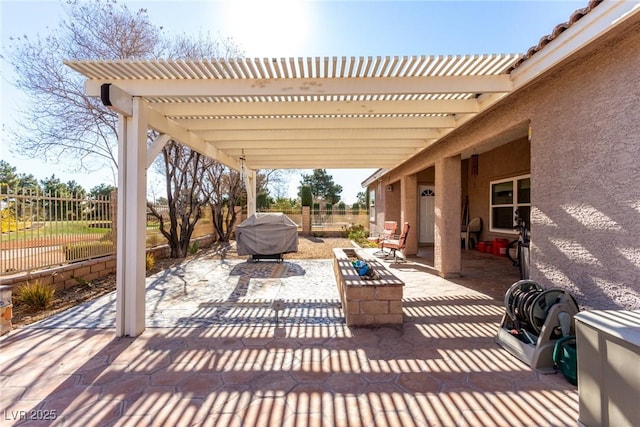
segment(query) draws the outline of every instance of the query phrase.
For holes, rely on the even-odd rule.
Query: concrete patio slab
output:
[[[513,281],[514,269],[503,259],[469,252],[464,254],[462,278],[451,281],[433,275],[427,256],[387,266],[407,283],[404,301],[405,324],[401,327],[349,328],[344,325],[330,260],[301,260],[252,263],[201,257],[148,279],[147,330],[137,338],[114,338],[112,295],[0,337],[0,425],[118,426],[122,425],[268,426],[568,426],[577,424],[577,390],[560,375],[540,375],[493,342],[503,310],[499,296]],[[270,304],[274,298],[284,299],[286,307],[277,322]],[[497,274],[483,269],[502,268]]]

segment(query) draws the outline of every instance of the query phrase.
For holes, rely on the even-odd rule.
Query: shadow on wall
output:
[[[589,204],[574,203],[560,205],[555,208],[546,210],[536,209],[532,213],[533,228],[532,241],[532,278],[545,287],[560,287],[568,289],[576,298],[582,309],[620,309],[631,310],[640,309],[640,216],[638,207],[630,203],[625,206],[617,203],[599,208]]]

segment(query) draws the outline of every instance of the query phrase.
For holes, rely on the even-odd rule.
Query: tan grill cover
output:
[[[283,213],[255,213],[237,226],[236,235],[237,251],[238,255],[274,255],[297,252],[298,248],[298,239],[297,224]]]

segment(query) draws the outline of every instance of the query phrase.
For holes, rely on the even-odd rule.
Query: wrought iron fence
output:
[[[361,225],[368,228],[369,217],[366,210],[350,209],[337,207],[329,208],[323,208],[315,207],[310,210],[311,219],[310,221],[312,231],[342,231],[353,225]],[[298,226],[299,230],[302,230],[303,220],[303,215],[301,206],[296,208],[286,209],[277,208],[269,209],[258,209],[259,212],[283,213],[292,219]]]
[[[282,213],[286,215],[293,221],[297,224],[299,232],[302,228],[303,221],[302,214],[302,209],[299,207],[294,207],[292,208],[283,209],[281,208],[263,208],[257,209],[258,212],[265,213]],[[246,217],[246,212],[247,211],[243,212],[243,217]]]
[[[50,194],[37,189],[11,188],[6,185],[0,185],[1,238],[0,243],[0,275],[46,268],[108,255],[115,254],[115,238],[116,202],[109,197],[92,197],[56,193]],[[316,206],[311,209],[310,220],[312,231],[345,231],[350,226],[358,224],[367,227],[369,219],[366,210],[355,210],[338,207],[320,209]],[[146,246],[151,247],[167,243],[160,230],[158,218],[148,213]],[[201,217],[196,226],[192,238],[210,235],[214,233],[211,209],[204,206]],[[302,209],[298,208],[261,210],[261,212],[282,212],[288,216],[302,229],[304,219]],[[154,209],[164,215],[168,224],[169,210],[167,205],[156,204]]]
[[[56,193],[44,193],[38,189],[12,188],[6,185],[0,185],[1,238],[0,275],[48,267],[87,259],[114,253],[115,249],[112,228],[113,211],[109,197],[93,197]]]
[[[110,196],[102,197],[81,196],[57,193],[44,193],[38,189],[11,188],[6,185],[0,185],[0,202],[1,224],[0,247],[0,275],[4,275],[46,268],[113,254],[116,249],[115,239],[116,203]],[[159,228],[159,221],[151,215],[147,215],[147,233],[146,246],[151,247],[167,243]],[[214,234],[210,208],[205,207],[193,233],[192,238]],[[165,215],[168,223],[169,210],[167,205],[155,205],[157,211]]]
[[[367,212],[363,210],[342,208],[339,206],[334,206],[330,208],[318,208],[317,206],[311,208],[311,222],[312,230],[341,231],[351,226],[356,225],[368,226],[368,216]]]

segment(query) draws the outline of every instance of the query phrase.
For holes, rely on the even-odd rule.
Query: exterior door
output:
[[[419,194],[420,204],[420,226],[419,243],[433,243],[435,239],[435,186],[420,186],[419,188],[420,196]]]

